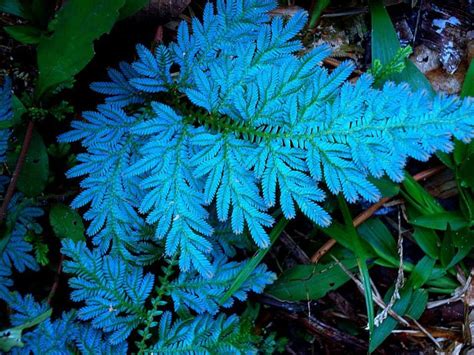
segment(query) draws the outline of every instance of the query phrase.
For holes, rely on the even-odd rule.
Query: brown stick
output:
[[[353,221],[354,227],[358,227],[367,220],[380,208],[392,198],[383,198],[363,212],[356,217]],[[318,263],[321,258],[337,243],[335,239],[330,239],[313,254],[311,258],[311,263]],[[418,181],[426,179],[436,174],[445,169],[445,166],[439,166],[434,168],[428,169],[417,174],[413,176],[414,180]]]
[[[358,338],[343,332],[320,321],[313,316],[305,317],[299,317],[298,315],[280,311],[279,313],[285,318],[291,320],[295,320],[301,323],[311,333],[322,337],[346,347],[350,347],[354,350],[367,351],[368,347],[368,343]]]
[[[8,207],[10,201],[13,196],[20,173],[25,161],[26,156],[30,145],[33,133],[34,123],[33,121],[29,121],[25,135],[22,148],[14,171],[4,199],[0,208],[0,223],[4,220]]]

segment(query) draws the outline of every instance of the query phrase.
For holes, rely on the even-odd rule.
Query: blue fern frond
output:
[[[219,353],[224,354],[257,353],[257,349],[250,336],[242,333],[241,325],[238,317],[234,315],[227,317],[221,314],[215,318],[209,315],[202,315],[186,320],[177,320],[173,323],[171,313],[165,312],[161,317],[158,330],[159,340],[150,350],[151,352],[166,353],[203,354],[214,354]]]
[[[172,63],[172,58],[168,48],[162,45],[157,46],[155,53],[151,53],[147,48],[142,45],[137,45],[137,53],[139,57],[139,60],[132,64],[134,70],[140,75],[130,80],[131,85],[138,90],[148,93],[154,93],[166,91],[170,88],[173,82],[171,76],[170,70]]]
[[[41,226],[37,223],[36,219],[43,215],[43,210],[33,205],[31,201],[24,198],[20,193],[16,193],[10,201],[8,209],[7,224],[7,232],[4,236],[0,248],[0,267],[2,274],[7,274],[9,269],[13,267],[19,272],[23,272],[27,269],[38,270],[39,266],[32,253],[33,248],[31,244],[25,240],[29,230],[37,234],[42,232]]]
[[[13,118],[12,101],[11,84],[11,80],[8,76],[4,78],[3,86],[0,86],[0,123],[6,123],[4,122],[9,121]],[[0,129],[0,163],[6,162],[6,153],[8,146],[8,140],[10,136],[10,131],[5,128]]]
[[[212,228],[207,221],[208,213],[204,207],[203,196],[199,188],[200,182],[194,177],[189,163],[190,155],[190,139],[194,134],[195,129],[191,126],[184,123],[181,117],[174,112],[170,107],[155,103],[152,108],[157,116],[138,125],[134,129],[135,134],[150,137],[143,146],[140,152],[143,158],[130,168],[130,173],[134,175],[141,174],[146,174],[140,186],[147,191],[139,210],[144,213],[148,212],[147,223],[156,223],[156,238],[162,238],[166,236],[166,253],[171,256],[180,251],[179,261],[181,269],[186,272],[191,266],[210,277],[213,271],[207,256],[212,248],[210,243],[205,237],[212,235]]]
[[[217,254],[213,262],[213,268],[219,272],[211,279],[205,278],[196,273],[181,273],[178,278],[169,287],[169,291],[174,303],[175,310],[178,312],[183,308],[191,309],[199,314],[205,313],[216,314],[219,309],[219,297],[229,290],[237,276],[246,265],[247,260],[239,262],[229,261],[221,254]],[[240,301],[245,301],[249,292],[261,293],[266,285],[271,284],[275,278],[275,274],[268,271],[264,265],[258,265],[251,274],[227,302],[221,306],[228,308],[232,306],[234,298]]]
[[[75,274],[69,281],[70,286],[73,290],[71,294],[72,300],[79,302],[84,301],[86,305],[78,310],[78,319],[91,321],[92,326],[102,330],[109,335],[110,344],[116,345],[124,341],[135,328],[139,325],[146,315],[145,302],[150,293],[154,283],[154,276],[148,273],[144,274],[141,268],[132,266],[120,258],[112,256],[102,256],[95,250],[91,252],[82,241],[75,244],[70,239],[63,243],[62,253],[73,260],[64,261],[64,271]]]
[[[148,236],[141,233],[145,230],[145,224],[142,217],[137,212],[138,203],[142,198],[143,194],[139,186],[140,180],[134,176],[127,176],[123,173],[137,160],[137,150],[134,141],[135,137],[130,132],[131,128],[140,121],[139,117],[127,115],[121,108],[110,105],[101,105],[98,112],[88,112],[84,114],[85,121],[76,121],[72,123],[73,130],[60,136],[60,141],[67,142],[81,141],[88,151],[77,156],[78,164],[68,172],[68,177],[86,176],[81,183],[82,191],[73,201],[72,206],[78,208],[89,204],[89,209],[83,217],[91,222],[87,231],[89,235],[93,236],[95,245],[97,245],[103,254],[111,248],[113,252],[127,260],[134,260],[139,263],[142,259],[150,262],[154,259],[146,253],[154,249],[148,241]]]
[[[14,281],[10,279],[11,274],[11,268],[4,266],[6,265],[0,264],[0,299],[2,300],[6,300],[9,298],[10,292],[8,288],[12,286]]]
[[[101,331],[79,321],[75,311],[65,312],[59,318],[55,319],[48,318],[33,328],[25,330],[21,340],[25,345],[21,347],[16,347],[12,349],[12,354],[23,354],[27,353],[40,354],[56,354],[60,355],[67,354],[76,354],[78,349],[83,354],[127,354],[127,346],[125,342],[120,343],[116,345],[111,344]],[[10,319],[12,326],[20,326],[30,322],[40,315],[47,311],[49,307],[46,303],[37,303],[31,294],[23,296],[16,292],[10,294],[7,303],[11,311]]]
[[[110,343],[107,338],[102,332],[88,325],[80,324],[76,325],[77,329],[77,334],[75,337],[75,344],[77,348],[81,353],[85,355],[106,354],[123,354],[123,355],[127,354],[128,347],[126,342],[122,342],[115,345]]]
[[[140,91],[135,88],[130,84],[129,80],[136,78],[139,74],[133,67],[133,66],[125,62],[121,62],[119,65],[119,70],[115,69],[108,69],[108,75],[111,81],[109,82],[95,82],[90,85],[91,89],[103,95],[107,95],[106,100],[107,103],[122,107],[132,104],[144,103],[144,98]]]

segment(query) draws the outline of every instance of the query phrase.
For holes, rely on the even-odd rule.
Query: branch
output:
[[[30,145],[33,133],[34,123],[33,121],[29,121],[20,154],[14,171],[9,185],[0,209],[0,223],[2,223],[6,215],[9,203],[14,194],[17,182],[22,168],[24,164],[27,153]]]

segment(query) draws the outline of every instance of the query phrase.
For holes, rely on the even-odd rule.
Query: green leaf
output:
[[[400,44],[397,35],[388,13],[383,5],[382,0],[370,0],[370,7],[372,26],[372,60],[379,59],[383,65],[388,63],[399,54]],[[431,94],[435,94],[429,82],[426,78],[409,59],[405,59],[405,69],[400,73],[395,73],[388,76],[388,79],[398,83],[403,82],[407,83],[415,90],[425,90]]]
[[[119,15],[119,20],[121,20],[133,15],[143,8],[144,7],[149,3],[149,0],[126,0],[125,4],[124,5],[120,10]]]
[[[406,311],[405,315],[409,316],[414,319],[417,320],[419,319],[425,310],[428,302],[428,293],[426,290],[422,289],[418,289],[413,293],[410,304],[407,310]]]
[[[407,285],[410,285],[414,289],[418,289],[426,283],[429,279],[432,273],[436,260],[431,258],[428,256],[424,256],[416,265],[414,269],[413,269],[407,282]]]
[[[224,295],[218,300],[221,305],[231,298],[234,294],[248,278],[254,270],[259,264],[270,249],[273,244],[278,238],[288,224],[288,220],[284,218],[280,218],[277,224],[275,225],[270,233],[270,239],[271,243],[270,246],[264,249],[259,249],[255,255],[248,261],[244,267],[236,277],[233,283]]]
[[[440,254],[441,263],[447,270],[454,266],[467,256],[471,250],[474,246],[474,236],[472,231],[467,228],[458,231],[452,230],[450,227],[445,234],[441,247]]]
[[[375,328],[372,336],[369,343],[369,352],[373,352],[376,348],[382,344],[384,340],[388,337],[395,328],[398,322],[389,315],[379,326]],[[413,293],[412,289],[408,288],[403,288],[400,293],[400,299],[398,299],[392,307],[393,311],[399,315],[403,315],[409,307],[411,298]]]
[[[316,0],[315,5],[314,3],[314,8],[312,9],[311,16],[309,24],[309,28],[313,28],[316,24],[322,13],[330,3],[330,0]]]
[[[16,25],[14,26],[5,26],[4,29],[12,38],[24,44],[35,44],[39,43],[41,37],[42,31],[35,27],[30,25]]]
[[[434,277],[434,273],[433,271],[431,279],[426,282],[426,285],[432,287],[436,287],[436,288],[445,290],[448,294],[458,287],[460,285],[450,277],[446,275],[445,275],[441,277]]]
[[[401,190],[401,193],[405,199],[423,215],[429,215],[446,212],[445,211],[442,206],[437,202],[435,198],[426,191],[418,182],[414,180],[412,176],[406,173],[405,178],[403,182],[403,186],[406,191]]]
[[[378,219],[369,219],[358,228],[358,231],[361,237],[369,243],[377,255],[387,261],[394,266],[398,267],[399,261],[397,250],[397,245],[392,235],[385,225]]]
[[[36,96],[40,97],[60,84],[70,80],[91,60],[94,54],[93,47],[93,42],[103,34],[109,32],[118,17],[120,8],[124,5],[125,0],[105,0],[101,1],[91,0],[69,0],[63,6],[57,15],[54,26],[55,30],[51,37],[42,37],[38,47],[39,82],[37,87]]]
[[[438,235],[434,230],[426,228],[420,227],[415,227],[414,233],[412,235],[417,244],[423,251],[427,255],[434,259],[438,259],[439,250],[441,243],[440,239]]]
[[[298,265],[284,272],[278,278],[276,282],[267,288],[266,292],[279,300],[294,301],[316,300],[326,295],[329,291],[337,289],[351,279],[335,261],[327,264],[305,265]],[[349,270],[354,269],[357,265],[356,259],[341,260],[341,264]]]
[[[6,352],[10,351],[14,347],[23,347],[24,345],[21,340],[22,332],[25,329],[30,328],[36,325],[41,323],[50,317],[52,313],[52,308],[27,322],[19,326],[1,331],[0,332],[0,350]]]
[[[49,171],[49,162],[46,147],[42,138],[36,131],[34,131],[25,161],[17,182],[17,188],[27,196],[32,197],[39,195],[45,188],[47,183]]]
[[[398,194],[400,190],[400,188],[399,184],[395,183],[385,176],[381,178],[375,178],[370,176],[368,179],[371,183],[375,185],[383,197],[392,197]]]
[[[462,180],[462,184],[465,188],[466,187],[474,188],[474,153],[468,153],[466,148],[466,153],[467,157],[464,158],[461,162],[459,168],[457,172],[458,177]]]
[[[410,220],[410,222],[414,225],[431,229],[446,231],[449,224],[453,230],[459,230],[468,226],[469,223],[460,212],[456,211],[451,211],[449,212],[445,212],[419,216]]]
[[[344,219],[345,229],[347,232],[347,236],[343,238],[347,241],[348,236],[350,248],[349,249],[353,251],[357,258],[357,263],[361,277],[364,290],[364,296],[366,304],[367,313],[369,330],[369,339],[374,331],[374,319],[375,315],[369,271],[367,264],[369,258],[373,255],[373,251],[369,244],[365,240],[361,238],[354,226],[348,205],[343,196],[339,193],[338,198],[339,207]],[[333,238],[337,240],[334,236]]]
[[[51,209],[49,215],[49,220],[54,232],[57,237],[61,239],[68,238],[76,242],[83,240],[85,240],[84,234],[85,228],[82,219],[80,215],[77,211],[66,205],[62,204],[55,204]]]

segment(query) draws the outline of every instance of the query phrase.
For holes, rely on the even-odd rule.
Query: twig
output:
[[[391,200],[391,198],[385,197],[380,200],[376,203],[360,214],[353,220],[354,227],[358,227],[367,220],[379,209],[385,204]],[[318,263],[321,258],[338,242],[334,239],[330,239],[313,254],[311,258],[311,263]],[[417,174],[413,176],[414,180],[418,181],[426,179],[436,174],[445,169],[445,166],[439,166],[434,168],[428,169]]]
[[[59,284],[60,275],[62,271],[62,264],[64,260],[64,256],[62,253],[61,256],[57,270],[55,277],[55,279],[47,298],[47,303],[50,304],[52,299],[54,296],[58,288]]]
[[[366,342],[358,338],[343,332],[322,322],[315,318],[311,316],[306,318],[300,317],[298,315],[285,312],[279,312],[284,318],[292,320],[296,320],[305,326],[305,328],[313,334],[320,336],[329,340],[347,347],[348,346],[352,347],[352,350],[367,351],[368,346]]]
[[[285,246],[293,255],[298,261],[300,263],[305,264],[309,264],[312,262],[311,261],[308,256],[291,237],[288,233],[284,231],[280,237],[280,240]]]
[[[451,297],[447,299],[440,300],[429,302],[428,303],[426,308],[429,309],[435,308],[445,304],[456,302],[461,300],[463,296],[467,291],[469,289],[472,278],[471,274],[466,281],[465,285],[462,288],[455,292],[455,294]]]
[[[435,344],[438,349],[441,349],[441,345],[439,343],[428,330],[423,327],[417,320],[409,316],[408,316],[411,320],[420,330],[423,333]]]
[[[4,199],[0,208],[0,223],[4,220],[8,207],[10,201],[13,196],[20,173],[25,161],[26,156],[30,145],[33,133],[34,123],[33,121],[29,121],[25,135],[21,151],[14,171]]]
[[[338,259],[333,256],[332,255],[333,258],[339,266],[356,284],[359,290],[363,295],[364,293],[364,287],[361,281],[341,263]],[[390,316],[391,316],[399,322],[406,326],[409,326],[409,322],[395,312],[391,309],[388,309],[388,312]],[[371,294],[372,292],[372,297],[374,301],[379,307],[383,308],[387,308],[387,307],[381,298],[376,294],[375,294],[373,290],[370,290]]]

